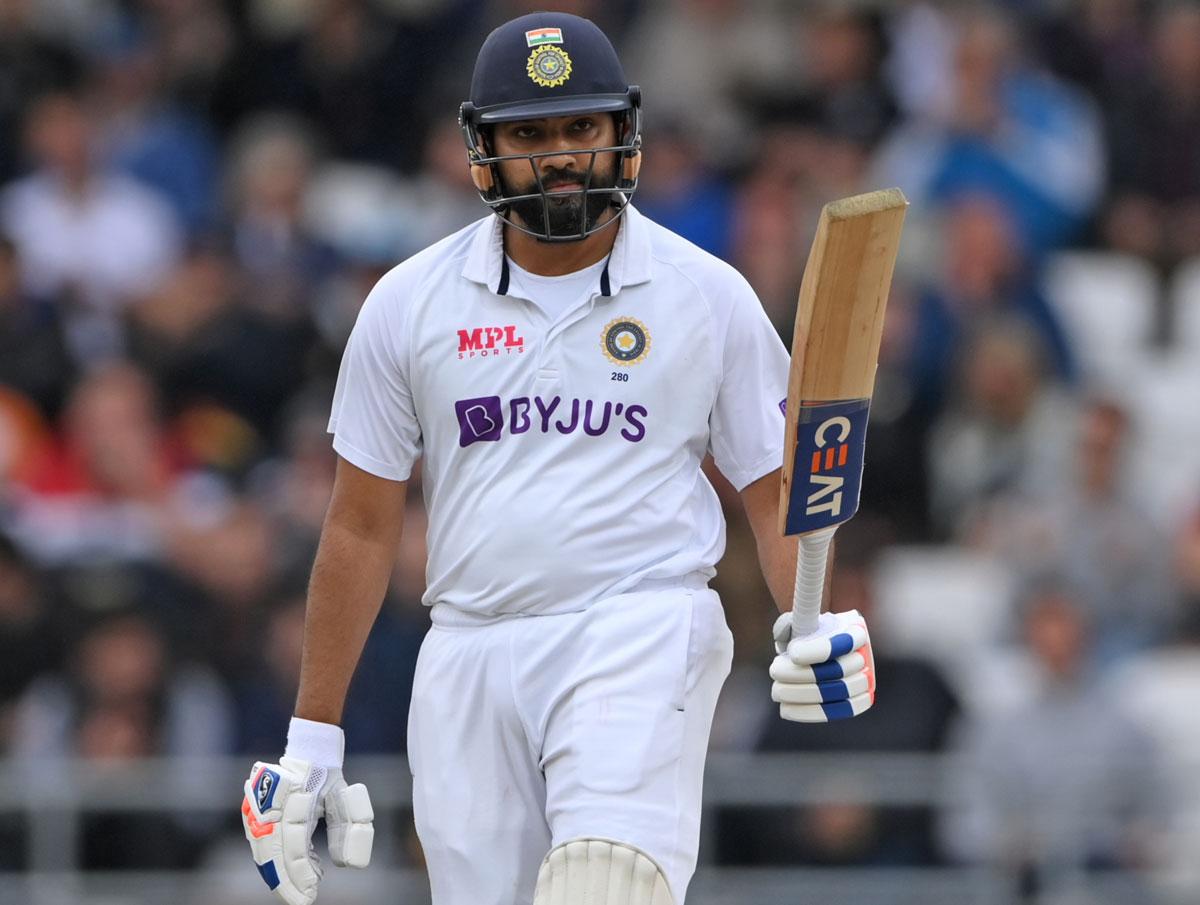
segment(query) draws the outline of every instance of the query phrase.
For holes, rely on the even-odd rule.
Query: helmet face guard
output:
[[[630,86],[624,94],[581,96],[550,101],[517,102],[477,108],[469,101],[461,104],[459,120],[467,150],[472,179],[482,200],[507,224],[544,242],[576,242],[616,222],[637,188],[641,157],[641,98],[638,86]],[[525,154],[495,155],[489,145],[488,127],[496,123],[588,114],[620,114],[619,144],[570,152],[574,156],[587,156],[589,160],[581,189],[555,191],[546,187],[538,163],[541,158],[563,156],[560,150]],[[506,161],[526,161],[537,190],[521,194],[507,195],[497,165]],[[566,233],[553,231],[550,214],[551,199],[577,196],[580,208],[579,231]],[[617,155],[616,185],[593,186],[597,157],[606,154]],[[589,200],[594,196],[607,196],[614,214],[599,223],[589,223]],[[541,223],[529,223],[514,217],[513,203],[540,200]]]

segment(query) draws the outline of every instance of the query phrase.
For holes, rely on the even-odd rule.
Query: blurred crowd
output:
[[[1194,845],[1200,834],[1194,706],[1200,682],[1200,278],[1200,71],[1200,5],[1146,0],[1030,0],[990,3],[745,0],[94,0],[0,0],[0,754],[35,759],[278,753],[296,691],[306,579],[331,486],[334,459],[324,427],[340,354],[365,293],[397,261],[486,213],[470,183],[456,117],[482,37],[504,19],[545,5],[591,17],[609,32],[646,100],[645,162],[635,205],[741,270],[789,344],[797,289],[821,204],[858,191],[899,184],[912,202],[882,349],[861,515],[841,532],[834,605],[871,613],[879,650],[880,702],[846,726],[811,727],[779,722],[768,699],[771,608],[734,492],[714,474],[730,517],[729,550],[717,579],[738,643],[734,669],[714,728],[714,750],[956,752],[963,775],[946,776],[946,808],[882,808],[850,803],[770,815],[735,810],[718,815],[717,856],[724,863],[846,865],[996,864],[1017,871],[1032,891],[1085,871],[1156,866],[1197,889]],[[423,631],[423,509],[414,487],[395,579],[352,689],[345,724],[353,753],[403,753],[407,691]],[[134,821],[89,833],[82,852],[87,867],[189,867],[230,824],[148,834]],[[20,844],[0,847],[0,868],[19,868],[27,857]],[[1113,312],[1128,310],[1138,328],[1111,327]]]

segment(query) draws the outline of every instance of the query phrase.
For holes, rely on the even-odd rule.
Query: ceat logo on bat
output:
[[[851,422],[847,417],[839,415],[819,422],[814,434],[814,444],[816,448],[812,451],[809,485],[805,514],[810,516],[823,513],[836,517],[841,516],[845,478],[835,472],[846,467],[850,448],[847,442],[851,433]]]
[[[491,326],[457,330],[459,359],[493,357],[503,354],[524,353],[524,338],[517,334],[517,325],[505,325],[503,326]]]
[[[857,510],[860,496],[869,400],[864,399],[827,403],[802,403],[796,422],[796,442],[786,520],[786,533],[793,534],[829,527],[849,519]]]

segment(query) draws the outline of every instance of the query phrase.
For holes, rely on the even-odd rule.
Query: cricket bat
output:
[[[799,536],[799,555],[793,602],[793,637],[803,637],[817,631],[830,544],[837,526],[852,517],[858,509],[865,450],[865,436],[885,313],[907,202],[901,190],[893,188],[841,199],[823,207],[801,285],[793,339],[786,411],[786,430],[779,521],[782,534]]]

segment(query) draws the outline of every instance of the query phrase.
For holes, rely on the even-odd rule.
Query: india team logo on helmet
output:
[[[534,48],[527,61],[526,71],[530,79],[542,87],[556,87],[565,83],[570,77],[572,69],[571,59],[563,48],[546,44]]]

